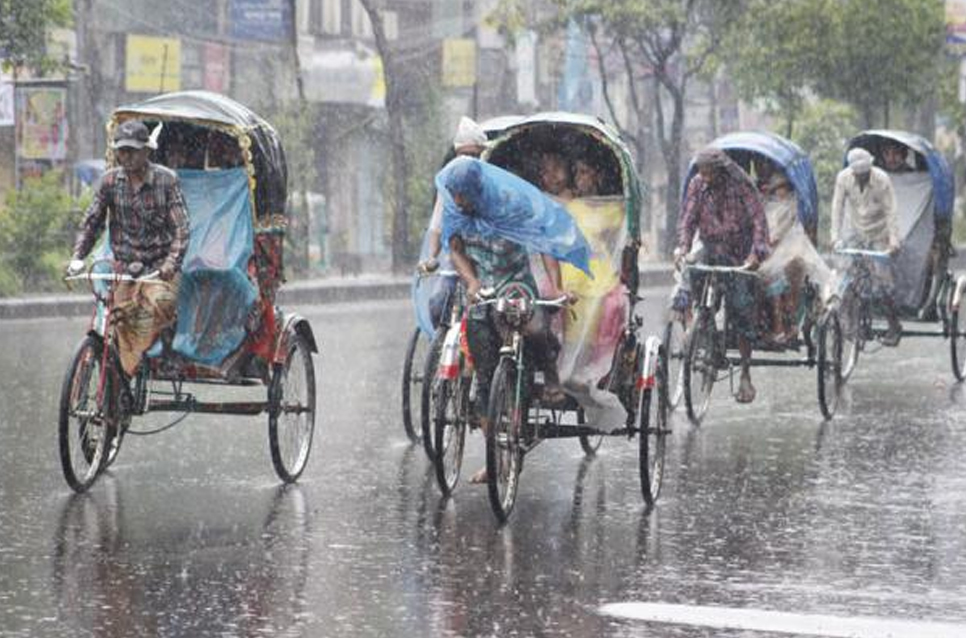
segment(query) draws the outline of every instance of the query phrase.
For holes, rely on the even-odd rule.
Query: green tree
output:
[[[563,19],[575,19],[588,30],[597,53],[604,97],[612,119],[626,138],[634,145],[638,159],[643,159],[647,132],[653,117],[654,131],[667,173],[667,192],[665,198],[666,228],[675,229],[680,205],[680,185],[682,177],[682,149],[684,136],[687,92],[693,80],[712,73],[715,56],[731,24],[739,18],[742,0],[605,0],[555,0]],[[619,78],[604,64],[606,49],[615,48],[623,63],[619,74],[626,80],[634,122],[618,121],[610,84]],[[673,247],[673,232],[668,232],[662,243],[661,250],[668,254]]]
[[[855,107],[867,128],[880,123],[888,127],[895,107],[914,105],[935,92],[941,70],[940,58],[944,39],[944,19],[943,4],[934,0],[882,0],[872,3],[862,0],[753,0],[751,5],[731,37],[729,61],[732,72],[745,98],[762,98],[783,116],[788,130],[803,105],[803,97],[810,91],[820,96],[850,103]]]
[[[53,290],[58,288],[58,282],[72,246],[74,225],[79,219],[77,212],[84,202],[75,201],[63,186],[63,174],[58,171],[50,171],[42,177],[27,179],[19,191],[9,191],[4,207],[0,207],[0,295],[10,295],[25,291]]]
[[[0,0],[0,54],[5,64],[14,68],[25,66],[34,69],[45,70],[59,62],[48,58],[46,50],[47,29],[53,27],[70,25],[72,13],[71,0]]]

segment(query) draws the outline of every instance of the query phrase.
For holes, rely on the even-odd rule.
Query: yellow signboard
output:
[[[126,90],[130,92],[140,92],[157,93],[181,90],[181,47],[180,40],[175,38],[163,38],[135,35],[128,35],[126,42]]]
[[[471,39],[445,39],[443,43],[442,76],[442,85],[448,87],[472,87],[476,82],[476,48],[475,41]]]

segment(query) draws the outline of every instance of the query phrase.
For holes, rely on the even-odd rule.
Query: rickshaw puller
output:
[[[698,153],[694,161],[698,171],[689,184],[682,205],[682,213],[678,226],[678,245],[674,252],[676,264],[681,267],[684,256],[689,252],[696,233],[700,233],[707,265],[742,266],[754,271],[769,254],[769,236],[764,209],[757,190],[750,177],[721,150],[709,147]],[[752,344],[757,337],[755,297],[755,281],[750,277],[738,275],[726,280],[725,303],[738,337],[738,344],[741,360],[741,376],[737,400],[742,403],[751,403],[757,395],[749,374]],[[691,290],[700,291],[703,275],[696,273],[692,275]]]
[[[456,158],[436,176],[437,189],[441,192],[445,189],[444,238],[448,244],[454,266],[466,286],[470,306],[467,325],[467,341],[477,373],[477,414],[484,415],[488,407],[490,383],[498,361],[502,340],[489,307],[473,304],[483,287],[499,290],[511,283],[519,283],[536,292],[537,286],[530,268],[529,251],[539,252],[553,288],[548,294],[554,298],[563,295],[559,263],[551,253],[555,246],[526,245],[526,226],[536,216],[532,208],[535,204],[556,217],[558,227],[565,227],[569,250],[579,256],[576,260],[586,271],[590,250],[585,239],[564,209],[521,179],[499,168],[471,158]],[[558,344],[550,331],[548,318],[542,309],[536,308],[526,330],[528,346],[537,366],[545,375],[544,398],[552,405],[565,399],[557,374],[556,359]],[[474,475],[472,482],[486,482],[485,470]],[[481,417],[480,426],[485,432],[489,424]]]
[[[177,175],[171,169],[149,162],[150,147],[148,129],[141,121],[131,120],[119,124],[113,146],[119,166],[111,169],[103,175],[81,225],[67,270],[68,274],[77,274],[84,269],[84,259],[90,253],[106,224],[109,228],[113,258],[124,267],[124,272],[136,276],[158,271],[162,283],[121,282],[115,290],[112,318],[117,324],[118,352],[122,368],[129,377],[136,372],[143,354],[163,332],[174,325],[180,269],[188,245],[189,229],[184,198]]]
[[[872,166],[873,156],[864,148],[852,148],[847,155],[847,167],[837,175],[832,204],[830,233],[833,246],[838,250],[846,247],[887,252],[894,255],[899,249],[898,213],[895,193],[889,176],[882,169]],[[893,299],[895,288],[891,263],[870,259],[868,263],[870,272],[873,297],[881,302],[886,310],[889,327],[888,333],[881,339],[884,345],[897,345],[900,339],[902,328]],[[843,232],[843,226],[847,216],[850,231],[847,237]]]

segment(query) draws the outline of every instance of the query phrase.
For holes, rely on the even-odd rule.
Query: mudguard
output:
[[[284,314],[284,319],[278,332],[273,357],[273,363],[284,363],[289,347],[289,340],[292,334],[298,334],[305,340],[311,353],[318,354],[318,349],[314,334],[308,320],[297,314]],[[277,314],[282,314],[279,310]]]
[[[956,281],[955,287],[950,306],[951,310],[958,307],[966,290],[966,275],[960,275]]]
[[[644,347],[644,362],[640,369],[639,376],[636,380],[637,389],[641,390],[653,388],[656,384],[657,367],[660,361],[661,339],[652,335],[647,338]]]

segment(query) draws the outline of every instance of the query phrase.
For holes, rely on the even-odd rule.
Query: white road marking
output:
[[[715,628],[819,636],[833,638],[963,638],[966,634],[966,624],[903,620],[868,617],[846,617],[771,611],[755,609],[629,602],[603,605],[600,610],[601,614],[634,620]]]

